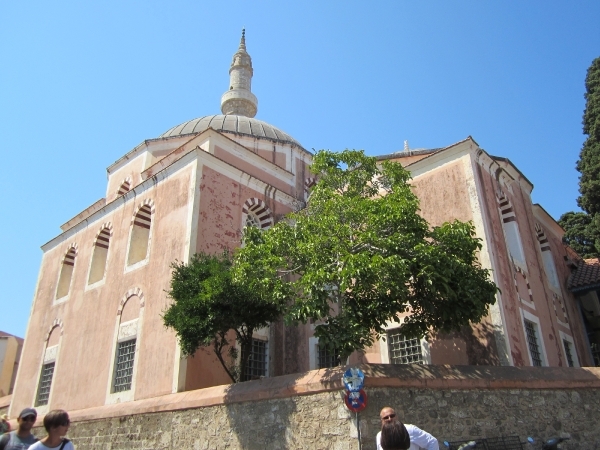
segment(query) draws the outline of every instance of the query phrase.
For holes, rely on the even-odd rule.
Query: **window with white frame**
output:
[[[118,343],[115,361],[115,366],[112,392],[119,392],[131,390],[135,357],[136,343],[136,338]]]
[[[37,395],[36,398],[36,406],[47,405],[49,400],[50,392],[55,366],[55,361],[54,361],[43,364],[39,382]]]
[[[568,366],[570,367],[574,367],[574,362],[572,353],[571,344],[570,342],[564,339],[563,340],[563,344],[567,361]]]
[[[562,342],[565,359],[568,367],[578,367],[580,366],[574,342],[573,337],[559,330],[560,338]]]
[[[105,227],[99,233],[94,244],[94,248],[90,268],[88,279],[88,285],[96,283],[100,281],[104,278],[106,267],[109,246],[111,234],[111,228]]]
[[[510,254],[515,264],[526,270],[526,265],[524,252],[516,219],[516,214],[513,206],[508,198],[502,193],[498,197],[499,206],[502,218],[502,222],[506,243]]]
[[[538,325],[532,321],[524,318],[524,325],[526,334],[526,338],[531,359],[533,366],[543,366],[543,359],[539,341]]]
[[[338,349],[334,347],[330,347],[319,343],[318,346],[317,365],[319,369],[336,367],[340,365],[340,354]]]
[[[513,220],[514,221],[504,222],[503,224],[507,245],[511,256],[514,262],[518,265],[524,268],[526,267],[525,262],[525,257],[517,222]]]
[[[256,198],[250,198],[245,201],[242,210],[242,227],[255,227],[261,230],[265,230],[273,225],[273,216],[270,209],[263,200]]]
[[[144,305],[143,294],[140,289],[134,288],[125,295],[117,314],[117,325],[115,339],[113,346],[113,358],[110,369],[110,377],[107,384],[107,403],[115,403],[133,400],[135,391],[138,342],[140,342],[140,336]]]
[[[244,381],[256,379],[267,376],[268,374],[268,342],[260,339],[252,339],[250,354],[248,358],[243,379]]]
[[[551,286],[560,291],[560,283],[556,268],[553,257],[551,251],[547,250],[548,251],[542,251],[542,258],[546,274],[549,282]]]
[[[127,263],[130,266],[146,259],[148,255],[152,217],[152,209],[150,205],[146,204],[138,211],[134,218],[132,226]]]
[[[549,242],[541,225],[535,223],[535,229],[542,256],[543,265],[549,282],[552,287],[560,291],[560,283],[550,246]]]
[[[409,339],[407,338],[400,332],[400,328],[387,330],[387,342],[389,358],[389,363],[394,364],[424,364],[424,360],[421,343],[420,339],[413,338]]]
[[[245,226],[248,227],[254,227],[260,229],[261,229],[261,225],[260,221],[256,215],[252,212],[248,211],[250,212],[247,213]]]
[[[67,252],[63,260],[56,292],[56,298],[57,300],[67,296],[69,292],[76,259],[77,252],[76,247],[72,246]]]

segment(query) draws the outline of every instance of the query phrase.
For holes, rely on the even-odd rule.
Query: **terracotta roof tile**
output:
[[[594,288],[600,287],[600,260],[596,258],[581,260],[577,261],[577,268],[573,271],[569,277],[567,286],[571,292],[575,292],[585,290],[590,290]]]

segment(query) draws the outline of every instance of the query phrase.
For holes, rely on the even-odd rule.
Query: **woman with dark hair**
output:
[[[404,425],[398,421],[391,421],[393,422],[384,423],[381,430],[381,439],[380,444],[383,450],[407,450],[411,445],[409,434]]]
[[[63,410],[53,410],[46,414],[43,421],[44,427],[48,433],[48,436],[29,447],[29,450],[75,450],[74,446],[70,440],[64,437],[67,433],[69,428],[70,422],[69,416],[67,412]]]

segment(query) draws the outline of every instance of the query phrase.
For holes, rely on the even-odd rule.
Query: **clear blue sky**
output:
[[[471,135],[488,153],[509,158],[534,184],[533,198],[555,217],[576,208],[578,174],[574,168],[584,137],[581,130],[585,73],[592,60],[600,55],[599,0],[561,1],[315,1],[311,2],[253,1],[105,1],[101,2],[21,0],[0,3],[0,149],[2,154],[0,244],[0,330],[24,337],[42,254],[39,246],[60,233],[60,225],[105,195],[106,167],[147,138],[156,137],[176,124],[205,115],[219,113],[220,96],[228,88],[228,69],[244,26],[247,31],[247,46],[254,65],[253,90],[260,102],[257,117],[291,134],[308,149],[360,148],[373,155],[400,151],[406,138],[414,149],[446,146]]]

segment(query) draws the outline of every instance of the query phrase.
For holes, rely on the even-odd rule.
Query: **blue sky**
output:
[[[4,169],[0,181],[0,282],[2,286],[0,330],[24,336],[42,255],[40,246],[61,232],[59,226],[105,195],[106,167],[144,140],[158,136],[176,124],[205,115],[219,113],[220,97],[228,87],[228,67],[239,42],[241,27],[247,27],[247,47],[254,64],[253,91],[260,101],[257,118],[273,124],[298,139],[307,149],[363,149],[372,156],[401,150],[406,139],[413,149],[447,146],[471,135],[488,153],[509,158],[534,183],[533,199],[555,217],[576,208],[578,174],[574,168],[584,137],[581,130],[585,73],[592,60],[600,55],[600,4],[597,0],[559,1],[343,1],[314,2],[248,1],[114,1],[24,1],[0,3],[0,149]]]

